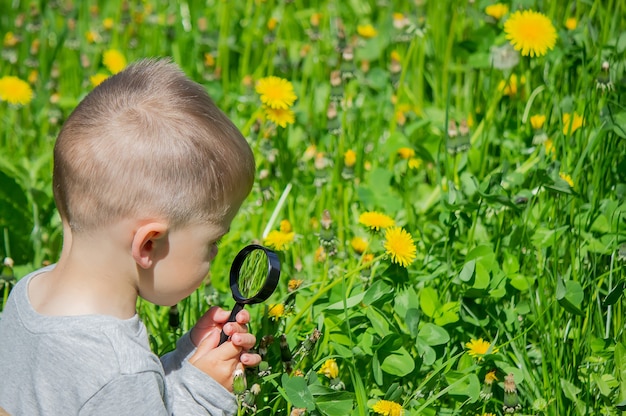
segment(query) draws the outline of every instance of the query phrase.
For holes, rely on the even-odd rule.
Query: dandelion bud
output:
[[[243,393],[246,389],[246,381],[244,373],[242,369],[241,368],[237,368],[234,373],[233,386],[233,391],[235,394],[239,394]]]
[[[14,260],[10,257],[5,257],[3,261],[3,264],[5,267],[12,268],[14,267]]]
[[[520,410],[522,406],[519,402],[519,398],[518,396],[513,374],[511,372],[505,377],[504,386],[503,409],[505,413],[510,414],[514,413]]]
[[[252,394],[257,395],[261,392],[261,386],[257,383],[256,383],[251,386],[250,391]]]

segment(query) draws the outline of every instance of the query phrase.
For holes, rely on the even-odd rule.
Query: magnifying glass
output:
[[[234,322],[238,313],[243,309],[246,304],[255,304],[265,301],[275,290],[279,281],[280,271],[280,262],[276,253],[268,248],[259,245],[253,244],[245,247],[237,254],[232,264],[230,272],[230,285],[233,297],[236,303],[227,322]],[[220,345],[228,339],[228,336],[222,331],[219,344]]]

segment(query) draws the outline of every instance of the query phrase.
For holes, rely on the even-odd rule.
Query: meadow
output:
[[[144,57],[169,56],[206,89],[249,141],[257,161],[257,182],[221,245],[207,284],[172,309],[139,302],[138,310],[149,328],[154,353],[164,354],[210,305],[234,306],[227,281],[231,262],[240,248],[255,241],[277,251],[283,269],[277,291],[266,303],[248,307],[263,363],[246,373],[247,387],[240,392],[240,414],[279,415],[619,415],[626,411],[626,114],[626,5],[623,1],[461,0],[241,0],[116,0],[92,2],[0,0],[0,228],[0,255],[4,260],[0,282],[0,311],[14,283],[30,271],[57,260],[61,243],[61,227],[51,189],[52,146],[63,122],[86,93],[131,62]]]

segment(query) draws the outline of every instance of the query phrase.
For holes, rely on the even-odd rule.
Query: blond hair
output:
[[[215,105],[202,86],[192,81],[174,64],[168,60],[145,59],[133,64],[105,81],[88,94],[76,108],[65,123],[55,144],[53,183],[55,200],[61,216],[75,232],[99,228],[122,218],[164,217],[174,227],[197,219],[210,221],[222,218],[230,209],[230,204],[240,204],[250,191],[254,180],[254,158],[249,145],[234,124]]]

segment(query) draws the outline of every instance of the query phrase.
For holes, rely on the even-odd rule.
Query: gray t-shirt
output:
[[[132,415],[233,415],[237,410],[236,398],[216,381],[189,363],[187,359],[195,350],[188,333],[177,342],[177,349],[159,359],[150,349],[146,328],[137,315],[127,320],[101,315],[67,316],[47,316],[37,313],[29,302],[27,288],[32,277],[51,268],[44,268],[21,279],[13,289],[0,319],[0,406],[13,415],[109,415],[113,416]]]

